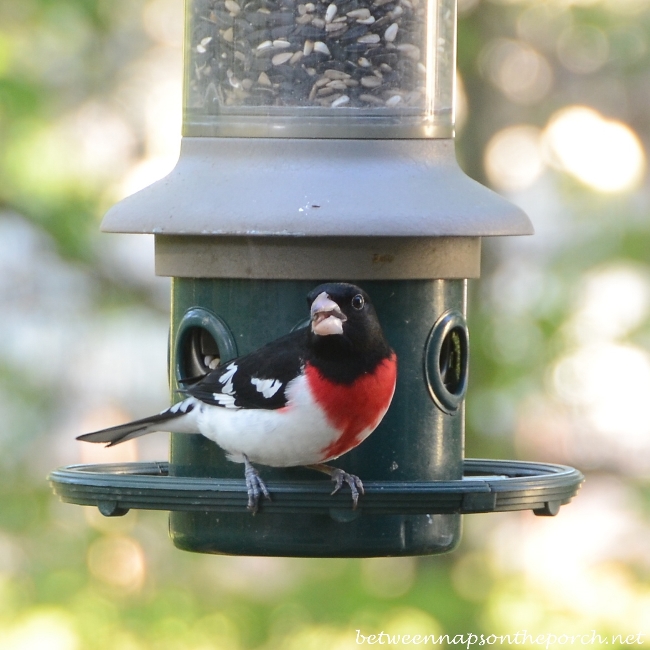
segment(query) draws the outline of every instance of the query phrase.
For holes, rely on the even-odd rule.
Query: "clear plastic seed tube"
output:
[[[302,2],[298,0],[188,0],[187,7],[185,102],[185,135],[204,135],[270,137],[368,137],[401,138],[451,137],[453,130],[453,96],[455,65],[455,0],[346,0]]]

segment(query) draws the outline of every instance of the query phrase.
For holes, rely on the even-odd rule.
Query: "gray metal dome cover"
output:
[[[457,164],[453,139],[365,140],[187,137],[182,140],[180,156],[176,166],[169,175],[113,206],[104,217],[101,230],[110,232],[188,235],[310,236],[467,237],[533,234],[533,227],[522,210],[465,175]]]

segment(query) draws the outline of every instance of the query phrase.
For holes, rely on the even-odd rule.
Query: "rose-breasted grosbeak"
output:
[[[357,446],[378,426],[389,406],[395,389],[397,360],[384,335],[368,295],[358,287],[344,283],[322,284],[309,293],[311,325],[277,339],[249,354],[225,363],[196,381],[188,380],[183,391],[188,397],[156,415],[118,426],[79,436],[79,440],[106,443],[110,446],[154,431],[165,430],[181,433],[200,433],[224,449],[229,460],[244,463],[249,509],[256,512],[261,495],[270,498],[266,487],[251,462],[276,467],[306,466],[329,474],[335,482],[334,494],[346,483],[351,489],[354,508],[363,489],[362,481],[356,476],[325,464]]]

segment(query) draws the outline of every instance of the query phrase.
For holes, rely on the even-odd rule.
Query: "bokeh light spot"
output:
[[[586,275],[579,290],[577,310],[571,320],[569,327],[573,340],[583,345],[587,342],[616,339],[627,335],[632,330],[642,324],[647,317],[650,309],[650,268],[646,266],[636,266],[625,264],[613,264],[603,268],[597,268]]]
[[[619,121],[606,119],[596,111],[584,106],[571,106],[555,113],[551,118],[545,130],[543,140],[545,153],[550,163],[559,169],[568,173],[594,190],[605,192],[619,192],[631,189],[639,183],[645,171],[646,163],[644,151],[636,134],[626,125]]]
[[[33,611],[7,630],[0,631],[0,647],[4,650],[76,650],[80,647],[79,640],[69,616],[64,612],[57,609],[45,609]]]
[[[553,75],[551,67],[545,57],[532,47],[523,41],[500,38],[490,41],[479,57],[479,65],[484,75],[512,102],[522,105],[532,105],[538,103],[548,94],[553,82]]]
[[[632,454],[650,452],[650,421],[647,415],[647,400],[650,393],[650,354],[635,346],[607,343],[582,347],[576,352],[561,359],[557,364],[553,374],[554,386],[557,393],[566,403],[582,410],[586,419],[593,427],[592,433],[600,434],[601,442],[612,453],[611,462],[618,456],[614,451]]]
[[[129,592],[137,591],[143,586],[146,573],[146,566],[144,553],[139,543],[130,537],[122,536],[105,536],[98,539],[89,547],[87,561],[90,572],[95,578],[109,586]]]
[[[517,33],[520,38],[545,52],[555,53],[558,35],[574,24],[573,15],[562,7],[548,2],[531,4],[521,11],[517,19]]]
[[[545,165],[541,155],[540,142],[541,131],[536,127],[528,125],[519,125],[506,128],[496,133],[489,142],[485,151],[485,169],[490,183],[496,188],[503,191],[521,191],[533,184],[543,172]]]
[[[581,25],[568,28],[560,36],[557,43],[557,51],[559,60],[569,71],[581,74],[593,73],[598,70],[607,62],[609,54],[609,42],[603,30],[590,25]]]
[[[183,4],[182,0],[149,0],[143,8],[142,17],[144,30],[150,37],[160,44],[172,47],[181,47],[183,36]]]

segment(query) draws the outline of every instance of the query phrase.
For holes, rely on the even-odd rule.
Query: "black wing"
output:
[[[307,350],[307,329],[303,328],[283,337],[279,338],[249,354],[225,363],[197,382],[184,388],[183,392],[209,404],[230,408],[267,409],[280,409],[287,404],[286,390],[287,384],[301,373]]]

